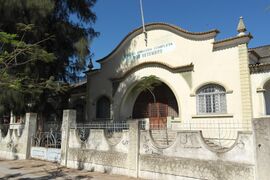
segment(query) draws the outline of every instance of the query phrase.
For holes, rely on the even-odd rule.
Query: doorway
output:
[[[151,92],[147,90],[141,92],[136,99],[136,100],[133,107],[133,112],[132,114],[135,119],[145,118],[149,118],[150,124],[150,129],[159,129],[166,128],[167,126],[167,117],[178,117],[179,115],[178,105],[175,97],[173,93],[169,87],[164,83],[162,83],[158,86],[157,86],[152,90],[153,94],[151,94]],[[153,100],[156,99],[156,101]]]

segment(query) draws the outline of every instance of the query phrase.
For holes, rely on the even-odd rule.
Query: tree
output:
[[[9,34],[4,32],[0,32],[0,43],[1,47],[0,52],[0,108],[0,114],[2,114],[6,111],[12,109],[16,114],[24,108],[26,102],[24,96],[26,95],[30,96],[36,94],[40,94],[44,89],[48,89],[55,85],[53,81],[49,80],[45,81],[36,81],[30,78],[22,71],[20,71],[21,67],[29,63],[32,63],[36,61],[51,62],[55,59],[55,56],[41,48],[39,44],[47,40],[47,39],[41,41],[33,44],[26,44],[23,39],[17,40],[17,34]],[[23,26],[23,31],[27,31],[31,30],[31,26]],[[60,90],[56,88],[55,91]]]
[[[91,53],[89,49],[89,41],[90,41],[99,34],[93,30],[92,25],[97,18],[91,9],[97,0],[60,0],[56,1],[48,0],[23,0],[19,1],[15,0],[0,0],[0,29],[11,34],[17,33],[17,28],[18,24],[32,24],[33,28],[32,32],[18,34],[19,37],[24,36],[24,42],[29,43],[38,42],[46,38],[51,35],[54,37],[42,44],[45,50],[55,55],[56,59],[53,63],[45,64],[41,62],[35,64],[35,67],[31,67],[36,74],[41,75],[47,75],[47,77],[53,74],[55,78],[65,81],[74,81],[78,76],[77,72],[81,70],[85,70],[85,60],[91,56]]]
[[[6,42],[0,42],[4,47],[1,48],[1,57],[6,60],[1,62],[2,74],[0,81],[0,104],[6,109],[20,102],[24,107],[18,109],[18,113],[25,108],[26,101],[33,101],[40,106],[36,106],[36,111],[42,111],[42,104],[46,103],[50,97],[55,97],[55,89],[59,88],[58,82],[64,83],[77,81],[81,75],[81,71],[85,70],[87,60],[93,55],[89,48],[89,42],[99,34],[91,27],[97,18],[91,9],[97,0],[60,0],[56,1],[50,0],[0,0],[0,26],[1,36]],[[7,64],[7,59],[12,59],[12,64]],[[34,88],[34,85],[40,85],[39,88]],[[10,99],[14,99],[12,103]]]
[[[19,40],[16,39],[18,35],[14,34],[9,34],[5,32],[0,32],[0,46],[1,44],[0,53],[0,85],[5,87],[6,86],[12,88],[20,88],[17,86],[21,85],[22,80],[19,76],[14,73],[13,74],[14,69],[35,61],[52,62],[55,58],[54,54],[53,53],[49,53],[40,47],[39,44],[46,40],[46,39],[36,43],[32,44],[28,44],[23,41],[23,39]],[[27,26],[24,27],[28,29],[32,29]],[[28,77],[23,77],[26,78]]]

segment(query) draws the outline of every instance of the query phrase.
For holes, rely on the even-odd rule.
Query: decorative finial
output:
[[[89,70],[92,70],[94,66],[93,67],[92,57],[91,59],[90,57],[88,66]]]
[[[239,22],[237,28],[238,33],[239,32],[238,36],[240,36],[245,35],[246,29],[243,19],[242,15],[239,20]]]

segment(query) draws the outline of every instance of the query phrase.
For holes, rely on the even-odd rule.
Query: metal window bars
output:
[[[224,113],[227,111],[226,104],[226,98],[225,89],[222,87],[218,85],[210,84],[211,85],[207,85],[199,89],[196,96],[198,97],[196,98],[197,104],[197,114],[219,113]]]

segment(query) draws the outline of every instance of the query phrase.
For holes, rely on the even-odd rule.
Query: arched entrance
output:
[[[178,117],[179,115],[178,106],[177,101],[173,93],[169,87],[164,83],[159,84],[161,85],[155,87],[152,91],[152,93],[148,90],[142,91],[137,97],[133,107],[133,111],[132,114],[133,118],[149,118],[150,122],[150,128],[153,129],[158,128],[162,128],[166,127],[167,123],[167,117]]]

